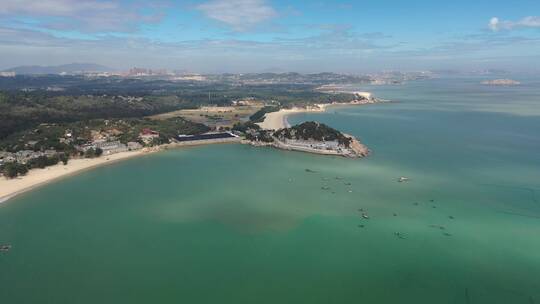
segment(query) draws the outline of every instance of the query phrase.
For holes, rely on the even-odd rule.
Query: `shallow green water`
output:
[[[236,145],[210,146],[171,151],[130,160],[98,169],[50,185],[0,205],[0,243],[12,243],[13,250],[0,256],[0,297],[7,303],[440,303],[539,303],[540,299],[540,91],[537,81],[525,79],[523,87],[493,88],[478,86],[478,79],[420,81],[405,86],[364,88],[401,103],[334,109],[327,113],[294,116],[292,122],[315,119],[360,137],[374,152],[371,157],[359,161]],[[359,208],[369,211],[370,220],[361,220]],[[399,176],[410,176],[411,183],[396,183]],[[403,233],[405,240],[394,236],[395,232]]]

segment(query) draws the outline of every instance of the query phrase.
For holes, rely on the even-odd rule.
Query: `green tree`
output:
[[[3,167],[2,172],[5,177],[9,179],[17,177],[19,175],[26,175],[28,171],[28,169],[26,165],[18,163],[19,162],[9,162],[11,163],[6,163]]]

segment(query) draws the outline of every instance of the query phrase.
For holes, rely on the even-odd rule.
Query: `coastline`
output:
[[[344,103],[316,104],[312,106],[308,107],[295,107],[291,109],[280,109],[279,111],[266,114],[263,122],[257,124],[263,129],[268,130],[276,130],[290,127],[291,126],[287,120],[288,116],[295,114],[302,113],[320,113],[325,112],[330,107],[340,106],[344,106],[365,105],[378,103],[383,101],[376,99],[370,99],[366,101],[356,101]]]
[[[88,170],[120,161],[164,150],[192,146],[213,144],[240,143],[241,139],[227,139],[225,140],[215,140],[175,143],[168,144],[136,151],[123,152],[91,159],[70,159],[67,165],[60,164],[42,169],[34,169],[29,171],[27,175],[13,179],[0,178],[0,204],[4,203],[13,198],[19,195],[63,178],[78,174]],[[344,106],[374,104],[380,101],[376,99],[370,99],[366,101],[355,101],[347,103],[316,104],[312,106],[304,108],[297,107],[290,109],[282,109],[276,112],[267,113],[263,122],[258,124],[261,128],[269,130],[276,130],[291,127],[286,118],[292,114],[314,112],[325,112],[329,106]],[[369,151],[365,146],[358,142],[356,146],[358,155],[368,156]]]
[[[21,194],[67,177],[82,173],[88,170],[133,158],[170,149],[193,146],[216,144],[234,143],[240,141],[239,139],[227,140],[214,140],[191,142],[173,143],[135,151],[122,152],[106,156],[90,159],[84,158],[74,159],[70,159],[67,165],[59,164],[41,169],[33,169],[29,171],[27,175],[12,179],[0,178],[0,205]]]
[[[364,145],[357,139],[353,136],[346,134],[344,134],[352,139],[350,150],[349,152],[341,152],[333,150],[323,150],[314,148],[302,147],[287,144],[283,142],[275,140],[275,141],[271,143],[266,143],[249,141],[245,141],[242,143],[251,145],[257,147],[271,147],[282,150],[292,151],[331,156],[336,156],[352,158],[363,158],[369,156],[371,152],[368,147]]]
[[[21,194],[62,178],[70,176],[95,168],[131,158],[151,153],[147,151],[140,150],[138,151],[123,152],[107,156],[103,156],[98,158],[88,159],[70,159],[67,165],[59,164],[41,169],[34,169],[29,171],[27,175],[13,179],[0,178],[0,204],[5,202]]]

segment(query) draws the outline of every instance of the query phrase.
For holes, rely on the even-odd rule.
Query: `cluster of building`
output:
[[[154,140],[160,136],[159,132],[149,129],[144,129],[139,133],[139,138],[142,143],[135,141],[129,142],[125,144],[119,141],[116,136],[122,133],[116,129],[112,129],[104,132],[92,131],[92,139],[89,143],[74,146],[77,151],[84,153],[92,149],[95,150],[99,149],[102,151],[102,155],[109,155],[123,152],[140,150],[144,147],[143,142],[146,146],[152,144]],[[30,149],[37,144],[37,141],[28,141],[25,146],[27,150],[23,150],[12,153],[10,152],[0,151],[0,165],[11,162],[16,162],[25,164],[32,159],[35,159],[43,156],[52,157],[60,154],[55,150],[35,151]],[[58,140],[62,143],[70,144],[74,142],[71,130],[66,130],[64,136]]]
[[[169,75],[168,71],[165,69],[154,69],[156,70],[151,69],[141,68],[135,68],[137,67],[130,69],[126,76],[137,76],[135,77],[144,76],[162,76]]]
[[[339,143],[338,141],[314,141],[310,140],[308,141],[304,140],[300,140],[282,139],[280,141],[289,146],[292,147],[304,149],[326,150],[331,151],[341,151],[343,147]]]
[[[5,72],[0,72],[0,77],[15,77],[16,75],[16,73],[15,72],[3,71]]]
[[[97,140],[90,143],[82,145],[76,146],[77,150],[85,153],[91,150],[95,150],[100,149],[103,151],[103,155],[109,155],[117,153],[124,152],[128,151],[128,146],[116,140],[115,141]],[[142,144],[141,146],[140,148],[142,148]]]
[[[48,157],[52,157],[58,155],[58,152],[55,150],[35,151],[31,150],[23,150],[13,153],[0,151],[0,165],[4,163],[12,162],[16,162],[24,164],[31,160],[44,156]]]
[[[139,150],[143,148],[143,144],[135,141],[129,142],[126,144],[120,142],[115,135],[119,135],[118,131],[113,129],[106,132],[96,132],[93,136],[93,140],[89,143],[82,145],[76,146],[76,149],[84,153],[91,149],[95,150],[100,149],[103,153],[103,155],[109,155],[122,152]],[[143,129],[139,135],[140,140],[147,145],[152,144],[154,140],[160,136],[159,132],[148,129]]]

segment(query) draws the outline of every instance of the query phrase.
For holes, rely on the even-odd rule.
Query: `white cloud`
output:
[[[214,0],[197,6],[197,9],[201,11],[209,18],[216,20],[225,24],[237,31],[244,31],[250,29],[259,24],[274,18],[278,15],[275,9],[268,4],[265,0]]]
[[[84,0],[42,0],[38,1],[32,0],[3,0],[0,6],[0,13],[5,14],[22,14],[37,15],[60,16],[70,16],[88,10],[101,11],[118,9],[118,4],[114,2],[108,1]]]
[[[42,27],[47,28],[65,30],[75,30],[83,32],[129,32],[135,30],[143,23],[150,23],[158,21],[162,16],[149,5],[144,6],[150,8],[151,14],[144,14],[140,13],[141,6],[135,3],[129,4],[123,4],[118,0],[1,0],[0,7],[0,17],[6,18],[12,18],[25,17],[34,19]]]
[[[523,28],[540,28],[540,17],[536,16],[529,16],[517,21],[502,21],[496,17],[491,18],[490,22],[489,22],[488,26],[492,31],[511,30]]]
[[[492,17],[488,25],[491,30],[494,31],[498,31],[499,27],[500,21],[497,17]]]

